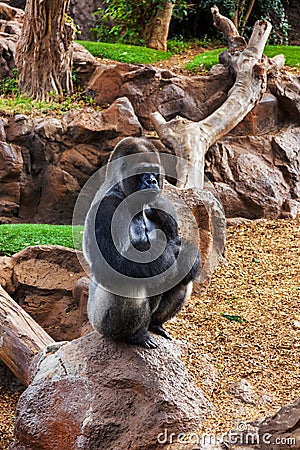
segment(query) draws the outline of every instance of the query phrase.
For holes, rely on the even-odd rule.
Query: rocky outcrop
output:
[[[22,115],[17,115],[9,119],[0,120],[0,150],[3,157],[0,161],[0,180],[3,188],[0,192],[0,220],[5,221],[24,221],[54,223],[58,224],[71,223],[74,205],[81,188],[87,179],[106,161],[109,154],[119,140],[126,136],[139,136],[143,130],[128,99],[120,98],[109,108],[102,112],[98,112],[92,109],[68,112],[62,119],[48,118],[32,118]]]
[[[0,283],[14,299],[27,312],[38,322],[52,338],[59,341],[64,340],[72,340],[91,330],[87,323],[86,307],[88,291],[86,274],[83,269],[74,250],[59,246],[36,246],[27,248],[11,257],[0,257]]]
[[[8,5],[4,3],[0,3],[0,79],[12,76],[13,74],[12,69],[16,68],[15,67],[15,53],[17,41],[20,35],[21,31],[21,24],[23,19],[24,13],[21,9],[13,8]]]
[[[300,443],[300,398],[293,403],[283,407],[273,416],[265,418],[258,426],[259,444],[259,450],[282,450],[299,449]]]
[[[300,135],[300,127],[292,127],[283,129],[273,135],[225,137],[209,150],[206,160],[206,174],[213,182],[223,204],[227,217],[243,216],[247,218],[276,217],[295,217],[300,211],[300,193],[299,189],[300,177],[300,153],[299,149]]]
[[[83,449],[111,450],[120,449],[145,450],[158,448],[158,439],[166,432],[176,434],[196,430],[206,415],[212,412],[212,406],[201,391],[194,387],[179,357],[177,344],[158,337],[159,348],[151,351],[108,340],[94,332],[67,344],[50,347],[39,357],[34,366],[33,381],[23,394],[18,404],[14,443],[10,450],[40,450]]]
[[[238,444],[238,448],[242,450],[298,450],[300,447],[300,424],[299,420],[300,414],[300,398],[293,403],[284,406],[276,413],[272,416],[256,420],[248,424],[244,424],[240,429],[230,431],[224,440],[228,443],[226,448],[232,449],[236,448],[235,444]]]
[[[147,129],[152,129],[150,118],[151,113],[159,111],[168,121],[178,115],[196,121],[200,120],[210,114],[222,104],[227,97],[227,93],[233,83],[233,78],[228,71],[224,68],[209,76],[190,77],[174,75],[172,72],[151,66],[142,66],[126,64],[117,64],[113,65],[99,65],[94,72],[87,86],[87,91],[101,107],[111,103],[120,96],[124,96],[129,99],[142,125]]]

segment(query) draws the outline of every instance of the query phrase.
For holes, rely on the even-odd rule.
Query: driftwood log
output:
[[[28,386],[31,380],[29,375],[30,371],[30,366],[34,357],[48,345],[54,343],[54,340],[33,320],[29,314],[24,311],[9,295],[0,285],[0,358],[24,385]]]

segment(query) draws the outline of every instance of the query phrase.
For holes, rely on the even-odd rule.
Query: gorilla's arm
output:
[[[122,200],[112,194],[103,198],[100,204],[95,204],[91,210],[91,220],[87,220],[85,232],[85,248],[84,253],[90,264],[93,273],[97,281],[104,285],[108,282],[113,282],[113,280],[108,280],[107,277],[112,277],[111,272],[106,263],[114,269],[117,274],[121,274],[131,278],[150,278],[164,272],[173,265],[175,270],[176,253],[178,253],[177,244],[171,241],[167,243],[166,249],[156,260],[145,263],[140,263],[129,259],[124,256],[126,253],[126,247],[130,242],[130,238],[128,234],[128,224],[122,224],[122,231],[123,235],[118,237],[124,244],[122,255],[116,247],[112,237],[111,226],[114,213]],[[94,223],[90,223],[93,216],[95,218]]]

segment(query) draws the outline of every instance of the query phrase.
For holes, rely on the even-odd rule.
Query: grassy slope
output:
[[[265,53],[268,57],[272,57],[279,54],[284,54],[286,58],[286,65],[292,67],[300,67],[300,46],[277,46],[269,45],[265,47]],[[192,61],[187,64],[186,69],[189,70],[196,71],[200,68],[209,68],[218,63],[218,58],[220,53],[226,49],[224,48],[214,49],[214,50],[202,53],[196,56]]]
[[[102,58],[106,58],[118,61],[127,63],[140,64],[150,64],[155,63],[158,61],[167,59],[171,56],[171,52],[166,52],[155,50],[149,48],[130,45],[122,44],[119,43],[117,44],[98,42],[84,41],[78,41],[78,43],[84,46],[93,56]]]
[[[9,256],[29,246],[38,245],[60,245],[72,248],[74,247],[72,235],[72,226],[40,224],[5,224],[0,226],[0,254]]]

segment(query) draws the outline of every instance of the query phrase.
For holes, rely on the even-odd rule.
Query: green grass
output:
[[[4,224],[0,226],[0,255],[5,255],[9,256],[29,246],[42,245],[60,245],[71,248],[74,248],[72,233],[72,226],[40,224]]]
[[[291,46],[269,45],[265,47],[265,53],[268,57],[272,57],[279,54],[284,54],[286,59],[286,65],[292,67],[300,68],[300,46]],[[211,51],[205,52],[198,55],[190,62],[186,66],[186,70],[195,71],[202,69],[208,69],[219,62],[218,59],[220,53],[226,49],[224,48],[219,48]]]
[[[102,58],[106,58],[126,63],[139,64],[150,64],[155,63],[161,60],[165,60],[171,57],[171,52],[166,52],[160,51],[138,46],[122,44],[118,43],[118,44],[98,42],[86,41],[76,41],[80,44],[86,48],[93,56]]]
[[[95,107],[93,100],[84,95],[78,94],[63,98],[58,101],[54,100],[50,102],[42,102],[36,101],[27,96],[13,93],[13,94],[1,94],[1,88],[0,91],[0,112],[6,114],[17,114],[40,115],[47,115],[51,114],[57,116],[63,115],[68,111],[72,109],[80,109],[87,106],[91,106]]]

